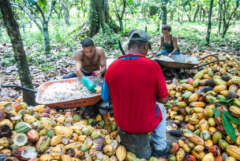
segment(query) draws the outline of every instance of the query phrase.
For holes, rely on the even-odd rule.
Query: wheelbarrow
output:
[[[218,55],[219,54],[212,54],[208,55],[202,58],[198,59],[195,57],[191,56],[183,55],[185,60],[181,61],[183,62],[178,61],[175,61],[176,59],[178,57],[176,56],[175,55],[175,60],[174,59],[174,56],[173,59],[174,61],[167,61],[159,59],[160,58],[153,58],[154,62],[155,61],[161,66],[172,69],[199,69],[204,66],[208,66],[207,65],[219,62],[223,62],[226,60],[219,60]],[[200,61],[205,59],[209,57],[214,57],[217,59],[207,63],[201,64]],[[184,61],[188,59],[193,59],[196,61],[193,63],[187,63]]]
[[[91,97],[86,98],[82,98],[69,100],[64,100],[60,102],[55,102],[47,103],[42,100],[42,96],[46,89],[50,86],[57,83],[73,83],[77,81],[77,78],[71,78],[73,79],[69,79],[50,81],[43,84],[38,87],[37,91],[36,91],[32,89],[21,86],[13,85],[1,85],[1,87],[13,87],[17,89],[20,89],[35,93],[36,93],[35,102],[38,104],[46,105],[50,107],[68,108],[83,107],[94,105],[98,103],[101,99],[101,94],[98,94]],[[94,82],[95,77],[90,76],[89,79],[93,80]]]

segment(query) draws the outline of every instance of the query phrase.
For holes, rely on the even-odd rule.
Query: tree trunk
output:
[[[211,20],[212,16],[213,2],[215,0],[211,0],[210,3],[209,11],[208,18],[208,27],[206,39],[207,43],[207,45],[209,45],[211,32]]]
[[[239,1],[236,1],[236,5],[232,12],[230,13],[226,13],[229,11],[229,7],[230,6],[226,5],[226,1],[224,0],[223,1],[223,7],[224,5],[223,14],[223,29],[222,38],[224,38],[226,33],[227,33],[227,31],[229,28],[230,27],[232,18],[236,16],[237,11],[239,7]]]
[[[114,32],[119,32],[120,31],[120,27],[115,24],[117,23],[114,22],[109,14],[109,9],[108,0],[103,0],[104,2],[104,13],[105,23],[109,25],[111,29],[113,29]],[[101,11],[101,8],[100,9]]]
[[[90,3],[90,14],[89,18],[90,28],[89,36],[91,36],[91,37],[98,33],[98,32],[101,26],[102,30],[103,28],[103,33],[105,30],[105,25],[108,25],[114,32],[118,32],[120,31],[120,27],[116,25],[114,21],[112,19],[109,14],[108,0],[91,0]]]
[[[161,17],[162,25],[166,25],[167,23],[167,4],[168,0],[161,0],[162,2],[162,8],[161,6],[162,11],[160,12],[162,12]]]
[[[100,27],[99,17],[97,7],[95,3],[97,3],[93,0],[91,0],[90,3],[90,14],[89,18],[90,26],[90,32],[89,34],[91,37],[95,35],[99,31]]]
[[[191,15],[189,15],[187,11],[185,6],[183,7],[185,14],[186,12],[187,18],[188,16],[188,21],[191,22]]]
[[[122,33],[123,31],[123,20],[122,22],[123,19],[126,7],[126,2],[127,4],[126,0],[122,0],[123,4],[122,9],[121,10],[117,9],[119,8],[117,5],[117,4],[116,0],[114,0],[114,5],[115,3],[114,7],[115,9],[114,10],[117,18],[119,22],[120,30]]]
[[[197,8],[194,15],[193,21],[195,22],[199,11],[199,7],[200,8],[198,4],[197,7]]]
[[[203,20],[204,21],[205,21],[206,13],[205,9],[203,9],[203,18],[202,16]]]
[[[26,55],[23,46],[23,44],[19,30],[19,27],[14,17],[10,4],[9,0],[0,0],[0,7],[5,25],[9,36],[11,40],[12,45],[14,52],[14,56],[16,60],[17,64],[18,71],[22,87],[23,86],[33,89],[32,81],[31,76],[29,69],[29,68]],[[30,105],[34,105],[35,103],[35,94],[27,91],[23,91],[23,99],[26,103]]]
[[[123,23],[122,18],[120,21],[119,19],[120,31],[123,32]]]
[[[218,21],[219,19],[218,26],[218,36],[221,32],[222,22],[222,11],[223,13],[222,9],[223,11],[222,6],[222,1],[220,0],[218,1],[219,7],[219,16]]]
[[[189,5],[189,14],[188,14],[190,19],[189,19],[191,23],[192,19],[192,16],[191,18],[192,14],[192,6],[189,2],[188,7]]]
[[[228,30],[229,26],[230,25],[225,25],[227,26],[224,26],[222,34],[222,38],[224,38]]]
[[[199,18],[200,16],[200,21],[202,21],[202,6],[200,9],[200,15]]]
[[[45,54],[50,54],[51,46],[50,45],[50,41],[48,27],[48,22],[44,21],[46,22],[43,22],[42,27],[42,32],[44,39]]]
[[[173,21],[174,19],[174,15],[175,11],[171,11],[170,14],[170,20]]]
[[[69,10],[67,6],[64,1],[65,0],[60,0],[60,2],[64,10],[64,19],[66,24],[69,25],[70,25],[69,20]]]
[[[178,11],[178,16],[177,17],[179,23],[180,21],[180,15]]]
[[[61,10],[58,11],[55,7],[54,9],[53,9],[56,14],[57,14],[58,20],[60,20],[62,16]]]

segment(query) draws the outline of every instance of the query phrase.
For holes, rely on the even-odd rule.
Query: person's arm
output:
[[[106,102],[106,101],[110,101],[109,90],[108,84],[106,83],[105,78],[104,79],[101,92],[101,96],[102,100]]]
[[[98,53],[100,56],[100,61],[99,59],[100,63],[100,69],[96,71],[94,71],[95,74],[100,77],[106,70],[106,59],[105,54],[103,49],[101,49],[103,48],[99,49],[99,53]]]
[[[79,79],[82,79],[80,78],[84,75],[83,74],[81,71],[81,66],[82,52],[80,51],[78,52],[76,52],[75,59],[75,68],[76,74]]]
[[[153,53],[153,55],[154,55],[161,51],[162,46],[163,42],[162,41],[162,36],[160,39],[160,43],[158,45],[159,48],[157,52]]]
[[[157,87],[156,97],[157,101],[163,104],[166,104],[168,100],[168,92],[167,87],[164,76],[160,67],[159,66],[158,64],[157,66],[157,77],[156,82],[157,80],[157,85],[156,89]]]
[[[159,48],[159,52],[161,50],[163,42],[162,41],[162,36],[160,41]]]
[[[177,43],[178,39],[175,37],[173,37],[173,44],[174,48],[173,51],[169,54],[171,54],[175,53],[178,49],[178,44]]]
[[[164,98],[157,98],[157,101],[163,104],[166,104],[168,101],[168,97]]]
[[[106,70],[106,57],[103,49],[101,49],[101,53],[100,62],[100,70],[101,76]]]

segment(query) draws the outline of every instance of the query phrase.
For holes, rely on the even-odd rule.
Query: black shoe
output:
[[[170,156],[171,145],[169,144],[167,144],[166,148],[163,150],[156,150],[154,149],[152,153],[152,157],[153,156],[158,158],[159,157],[164,157],[168,158],[169,154]]]
[[[182,136],[182,132],[179,130],[170,130],[168,131],[171,136],[177,137],[181,137]]]

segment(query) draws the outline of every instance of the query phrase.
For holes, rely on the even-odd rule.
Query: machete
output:
[[[125,55],[125,52],[122,47],[120,40],[118,40],[118,44],[120,49],[122,53],[122,55]]]

